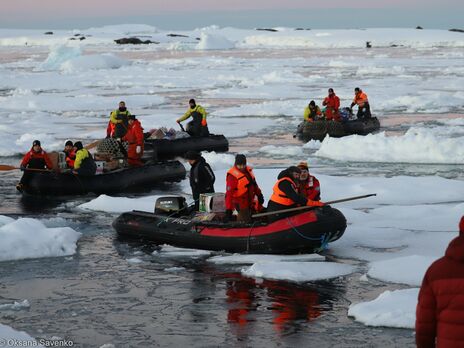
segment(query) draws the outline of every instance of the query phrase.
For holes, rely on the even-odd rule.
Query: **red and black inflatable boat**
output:
[[[342,236],[346,228],[346,219],[340,211],[328,206],[301,213],[272,222],[257,220],[250,224],[226,223],[219,221],[201,221],[201,215],[185,216],[134,211],[123,213],[113,222],[113,226],[120,237],[152,241],[156,244],[167,244],[178,247],[230,252],[235,253],[287,254],[310,253],[319,251],[326,247],[327,243],[335,241]]]

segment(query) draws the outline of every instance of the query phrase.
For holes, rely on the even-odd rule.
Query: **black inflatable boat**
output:
[[[181,156],[190,150],[199,152],[206,151],[227,152],[229,148],[229,144],[224,135],[218,135],[210,134],[209,136],[197,137],[190,136],[181,138],[169,139],[146,139],[144,145],[144,158],[165,159],[171,159],[177,156]]]
[[[149,164],[139,167],[131,167],[108,172],[91,176],[81,176],[70,173],[58,173],[51,171],[25,171],[21,183],[16,187],[22,192],[27,194],[49,196],[58,196],[77,195],[89,193],[106,194],[130,191],[135,190],[146,190],[161,182],[178,182],[184,179],[186,175],[186,171],[183,165],[178,161],[167,161]]]
[[[323,249],[327,244],[341,238],[346,228],[346,219],[339,210],[326,206],[301,213],[269,223],[265,220],[257,220],[250,224],[226,223],[219,221],[201,221],[204,217],[201,213],[192,217],[179,214],[164,214],[135,211],[123,213],[113,222],[113,226],[120,237],[146,240],[161,244],[169,244],[177,247],[201,249],[237,253],[290,254],[318,252]]]
[[[316,140],[322,141],[327,134],[331,137],[341,137],[354,134],[361,135],[365,135],[377,131],[380,127],[380,121],[375,117],[364,119],[357,119],[341,122],[322,120],[318,120],[311,122],[306,122],[304,121],[298,125],[296,136],[303,141]]]

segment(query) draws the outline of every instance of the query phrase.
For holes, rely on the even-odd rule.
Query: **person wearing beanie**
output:
[[[128,142],[128,151],[127,149],[128,164],[131,166],[143,166],[142,158],[144,150],[144,136],[143,129],[139,120],[134,115],[128,114],[128,125],[127,132],[122,140]]]
[[[209,132],[206,119],[207,117],[207,113],[201,105],[197,105],[194,99],[189,99],[189,107],[183,116],[176,120],[179,125],[183,121],[191,117],[192,117],[192,121],[188,122],[186,131],[189,135],[194,136],[209,136]]]
[[[320,201],[320,184],[317,178],[311,175],[308,169],[308,165],[306,161],[301,161],[297,166],[300,170],[300,176],[298,184],[297,182],[298,189],[298,193],[313,201]]]
[[[226,175],[226,192],[225,196],[226,212],[226,219],[231,220],[234,208],[238,212],[237,221],[247,222],[251,222],[252,218],[252,213],[260,211],[264,202],[264,197],[257,183],[251,167],[247,165],[247,161],[245,155],[241,154],[236,154],[234,166],[230,168]]]
[[[38,140],[34,140],[31,147],[30,151],[26,153],[21,162],[20,165],[21,170],[32,169],[53,169],[53,164],[50,158],[46,152],[41,148],[41,142]]]
[[[428,347],[464,347],[464,216],[462,216],[459,225],[459,236],[453,239],[449,244],[443,257],[435,261],[427,270],[424,276],[418,297],[418,302],[416,310],[415,336],[417,348]]]
[[[304,110],[304,121],[308,122],[312,122],[317,119],[322,117],[322,113],[320,109],[316,104],[314,100],[311,100],[307,107]]]
[[[65,143],[65,146],[63,151],[65,154],[65,160],[68,168],[74,168],[74,164],[76,156],[74,149],[74,145],[72,141],[71,140],[67,140]]]
[[[358,106],[357,117],[359,119],[364,119],[371,118],[370,104],[369,103],[367,94],[362,91],[359,87],[354,88],[355,95],[353,101],[351,104],[350,109],[351,109],[356,105]]]
[[[110,119],[108,123],[107,130],[107,138],[122,138],[126,133],[128,129],[128,117],[130,113],[127,109],[124,101],[120,101],[117,109],[112,111],[110,115]]]
[[[318,207],[325,206],[323,202],[310,200],[298,192],[298,183],[300,179],[301,169],[295,166],[291,166],[279,173],[277,181],[273,188],[273,193],[268,204],[268,212],[271,212],[283,210],[300,206],[309,206]],[[295,214],[296,213],[291,212],[289,213],[274,214],[269,217],[270,221],[274,221],[282,218],[288,216]]]
[[[95,175],[96,171],[96,165],[94,160],[92,156],[88,150],[84,148],[81,141],[74,142],[74,150],[76,154],[73,173],[79,175],[86,176],[90,176]]]
[[[194,207],[195,211],[199,211],[199,200],[200,194],[205,193],[215,193],[214,188],[215,176],[213,171],[210,166],[206,161],[201,155],[201,154],[195,151],[188,151],[184,156],[191,166],[189,177],[190,184],[194,201]]]

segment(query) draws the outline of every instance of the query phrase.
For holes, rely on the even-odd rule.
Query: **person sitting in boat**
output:
[[[298,183],[300,179],[301,170],[297,166],[292,166],[279,173],[277,181],[273,188],[273,193],[269,201],[267,212],[274,212],[296,207],[301,206],[311,206],[318,207],[325,206],[323,202],[312,200],[307,198],[298,192]],[[295,214],[292,212],[288,213],[274,214],[270,216],[270,221],[273,221]]]
[[[74,149],[76,153],[76,156],[74,164],[74,168],[73,173],[84,176],[90,176],[95,175],[96,171],[96,165],[94,160],[92,156],[88,150],[83,147],[82,142],[78,141],[74,143]]]
[[[247,165],[247,161],[245,155],[241,154],[237,154],[235,158],[235,162],[233,167],[228,170],[226,177],[226,191],[225,195],[226,213],[226,219],[229,220],[232,218],[232,213],[234,209],[238,211],[237,221],[250,222],[252,213],[255,212],[260,211],[264,202],[264,197],[257,183],[251,167]]]
[[[111,112],[110,117],[107,128],[107,138],[122,138],[126,134],[128,127],[128,117],[130,113],[127,109],[124,101],[120,101],[117,109]]]
[[[308,169],[308,165],[306,161],[301,161],[297,166],[300,170],[300,177],[298,185],[298,192],[308,199],[314,201],[320,201],[320,184],[317,178],[311,175]]]
[[[195,211],[199,211],[199,200],[200,194],[205,193],[215,193],[214,188],[215,176],[213,171],[210,166],[202,156],[198,152],[192,151],[188,151],[185,155],[185,157],[191,166],[190,174],[189,176],[193,199],[194,199],[194,207]]]
[[[309,122],[313,122],[313,121],[322,117],[322,113],[320,109],[316,104],[314,100],[311,100],[307,107],[305,108],[304,113],[304,121]]]
[[[34,140],[31,147],[30,151],[26,153],[21,162],[20,166],[21,170],[32,169],[53,169],[53,164],[50,158],[46,152],[41,148],[41,142],[38,140]]]
[[[206,119],[207,113],[201,105],[197,105],[194,99],[189,99],[189,108],[183,116],[175,121],[180,124],[183,121],[191,117],[192,117],[192,121],[187,124],[187,128],[186,130],[189,135],[194,136],[208,136],[209,132]]]
[[[366,119],[371,118],[370,106],[369,103],[367,94],[362,91],[359,87],[357,87],[353,90],[355,91],[355,96],[352,103],[351,104],[350,109],[351,109],[356,105],[358,105],[358,109],[357,116],[358,119]]]
[[[128,142],[128,151],[127,149],[128,164],[131,166],[141,166],[144,164],[141,159],[143,154],[144,148],[144,136],[143,129],[139,120],[136,119],[135,115],[128,114],[128,129],[126,134],[123,138],[124,141]]]
[[[76,156],[73,143],[70,139],[65,142],[65,146],[63,151],[65,154],[65,160],[68,168],[74,168],[74,164]]]
[[[326,107],[325,110],[325,116],[327,120],[341,121],[340,120],[339,108],[340,106],[340,101],[339,97],[335,95],[333,88],[329,88],[328,91],[328,96],[323,100],[322,105]]]

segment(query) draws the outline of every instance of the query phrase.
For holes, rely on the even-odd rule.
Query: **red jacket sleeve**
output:
[[[143,128],[141,126],[140,122],[137,122],[133,124],[135,126],[133,130],[135,134],[136,142],[137,145],[143,146],[144,140]]]
[[[313,185],[307,198],[314,201],[319,201],[320,199],[320,184],[318,180],[314,177],[312,177],[313,181]]]
[[[49,169],[53,169],[53,164],[50,158],[46,152],[44,150],[43,155],[45,162],[47,168]]]
[[[335,96],[335,103],[334,108],[337,112],[339,110],[340,104],[340,100],[338,96]]]
[[[110,137],[112,132],[113,126],[110,120],[108,123],[106,133],[107,131],[107,137]]]
[[[416,333],[415,337],[416,339],[416,344],[418,348],[435,347],[436,333],[436,319],[435,315],[436,311],[436,299],[429,282],[427,272],[425,276],[419,293],[416,311],[416,321],[415,325]]]
[[[31,156],[31,152],[29,151],[28,151],[23,158],[20,165],[26,167],[29,161]]]
[[[237,180],[234,176],[228,174],[226,177],[226,186],[225,201],[226,209],[231,210],[235,209],[234,208],[233,203],[233,194],[237,188],[238,181]]]

